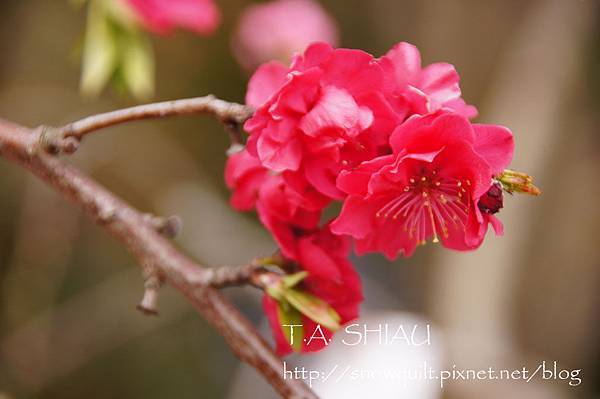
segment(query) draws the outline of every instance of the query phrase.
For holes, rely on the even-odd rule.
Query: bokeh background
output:
[[[343,47],[360,48],[379,56],[401,39],[419,46],[425,63],[448,60],[459,69],[464,98],[481,109],[478,121],[508,125],[515,132],[517,147],[513,168],[534,174],[544,193],[540,198],[508,197],[501,215],[506,233],[501,239],[490,235],[480,251],[456,254],[433,244],[420,249],[414,257],[390,263],[375,255],[354,260],[365,284],[364,320],[370,323],[432,324],[434,345],[427,347],[364,347],[351,351],[339,345],[320,355],[288,359],[293,363],[321,367],[353,361],[362,366],[383,368],[428,361],[437,366],[480,369],[536,367],[541,360],[556,361],[562,369],[582,369],[583,384],[575,389],[563,381],[453,382],[442,391],[434,383],[414,382],[403,388],[398,381],[361,381],[359,386],[348,383],[318,385],[316,390],[327,398],[393,397],[428,398],[600,398],[600,131],[600,2],[593,0],[321,0],[323,5],[339,23]],[[145,317],[134,309],[142,294],[142,279],[133,259],[111,238],[28,174],[0,159],[0,398],[268,398],[274,395],[253,371],[240,365],[217,334],[168,286],[161,292],[159,317]],[[217,122],[206,117],[133,123],[92,135],[71,161],[141,209],[163,215],[176,214],[184,219],[184,229],[176,243],[205,265],[235,264],[272,251],[274,244],[252,215],[233,212],[222,177],[228,138]],[[4,0],[0,3],[0,116],[28,125],[61,124],[85,115],[134,104],[133,100],[109,90],[98,99],[83,99],[78,93],[79,51],[86,16],[66,1]],[[215,36],[201,38],[185,33],[153,38],[157,60],[157,100],[213,94],[234,101],[242,101],[248,76],[231,56],[229,41],[239,14],[250,0],[217,0],[225,20]],[[250,289],[228,289],[228,294],[256,324],[263,325],[258,293]]]

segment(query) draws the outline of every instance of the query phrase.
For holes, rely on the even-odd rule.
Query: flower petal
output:
[[[390,144],[395,152],[405,151],[410,152],[426,153],[436,151],[443,146],[449,143],[454,143],[458,141],[464,141],[469,143],[473,143],[475,139],[473,127],[466,117],[457,114],[452,112],[442,110],[435,113],[422,116],[420,115],[414,115],[401,125],[397,127],[390,137]]]
[[[367,126],[361,126],[361,118],[364,125],[372,123],[372,113],[370,116],[364,116],[363,112],[370,112],[370,111],[361,110],[351,95],[345,90],[337,88],[333,86],[328,86],[323,89],[322,96],[312,110],[301,119],[298,127],[306,134],[313,137],[317,135],[325,129],[339,129],[350,133],[357,134]]]
[[[336,234],[344,234],[349,235],[357,239],[361,239],[370,234],[373,229],[373,221],[376,211],[382,207],[383,203],[376,201],[366,201],[357,196],[350,196],[345,199],[340,215],[331,223],[331,231]]]
[[[401,89],[405,88],[409,83],[413,81],[420,71],[421,67],[421,59],[419,50],[412,44],[405,42],[401,42],[396,45],[383,57],[380,60],[386,70],[386,75],[393,79],[393,85]]]
[[[418,86],[420,90],[429,95],[436,107],[432,111],[436,110],[444,103],[460,97],[461,93],[459,86],[459,76],[453,65],[446,63],[435,63],[423,68]]]
[[[285,82],[287,73],[287,69],[281,62],[273,61],[262,65],[258,68],[249,81],[246,97],[246,103],[257,108],[265,103],[282,87]]]
[[[278,308],[278,304],[276,300],[265,294],[262,301],[263,309],[266,315],[274,337],[276,345],[276,351],[279,356],[284,356],[292,352],[292,348],[289,341],[286,338],[283,332],[281,323],[279,319]]]
[[[300,165],[302,154],[302,144],[298,138],[294,138],[287,142],[281,143],[273,140],[267,136],[263,135],[257,139],[257,152],[264,166],[277,172],[281,172],[287,170],[297,170]]]
[[[514,140],[512,132],[508,128],[497,125],[473,124],[476,133],[474,147],[476,152],[482,156],[490,166],[493,174],[496,175],[502,172],[510,163],[512,159],[514,150]]]

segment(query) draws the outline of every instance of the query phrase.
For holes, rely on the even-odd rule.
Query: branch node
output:
[[[249,119],[253,116],[255,112],[255,108],[249,105],[242,105],[240,111],[238,112],[237,121],[240,125],[242,125]]]
[[[111,206],[99,209],[97,214],[99,224],[108,224],[115,220],[116,216],[116,212],[117,212],[115,208]]]
[[[182,231],[183,223],[180,217],[176,215],[174,215],[167,217],[161,217],[150,214],[144,214],[144,219],[160,234],[167,238],[174,238]]]
[[[77,151],[80,143],[80,139],[76,137],[65,137],[62,130],[54,127],[42,125],[36,129],[39,131],[39,139],[38,144],[39,148],[53,155],[57,155],[61,153],[71,154]]]

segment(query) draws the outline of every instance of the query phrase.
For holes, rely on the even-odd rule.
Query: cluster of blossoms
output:
[[[348,259],[352,242],[357,253],[380,252],[390,259],[412,255],[416,247],[430,240],[456,250],[471,250],[480,246],[490,224],[497,234],[502,234],[502,224],[494,215],[502,206],[502,176],[512,157],[514,144],[511,131],[502,126],[471,123],[478,111],[462,99],[457,72],[451,64],[437,63],[423,67],[418,49],[409,43],[400,43],[379,59],[361,50],[335,49],[324,43],[314,43],[294,59],[289,68],[275,61],[262,65],[250,79],[246,101],[257,110],[244,126],[250,135],[245,148],[230,156],[226,169],[226,182],[233,191],[231,203],[238,210],[256,210],[262,223],[272,234],[285,260],[308,273],[302,284],[303,288],[332,307],[343,324],[357,317],[362,297],[360,281]],[[282,328],[281,298],[267,294],[264,303],[281,355],[292,350]],[[323,210],[335,201],[342,201],[342,210],[333,220],[322,221]],[[323,346],[323,340],[310,341],[312,346],[303,344],[301,351],[317,350]],[[303,325],[314,322],[304,315]]]

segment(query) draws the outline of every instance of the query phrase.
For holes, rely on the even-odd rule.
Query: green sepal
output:
[[[339,329],[341,318],[337,312],[326,302],[312,294],[305,291],[296,286],[309,275],[304,271],[297,273],[285,276],[274,283],[265,287],[265,292],[278,302],[279,306],[285,310],[289,306],[308,318],[330,330],[335,331]]]
[[[302,347],[302,340],[304,335],[304,331],[303,327],[294,327],[294,340],[292,343],[291,328],[289,327],[284,327],[284,325],[297,325],[302,326],[302,314],[295,308],[289,305],[288,301],[282,300],[284,301],[278,301],[278,315],[282,332],[287,341],[295,352],[300,352]]]
[[[292,288],[299,284],[302,281],[308,276],[308,272],[304,271],[296,273],[287,275],[282,278],[281,283],[285,288]]]
[[[290,305],[315,322],[323,326],[332,331],[337,331],[340,327],[341,316],[326,302],[307,292],[292,288],[284,289],[284,297],[290,304]]]

